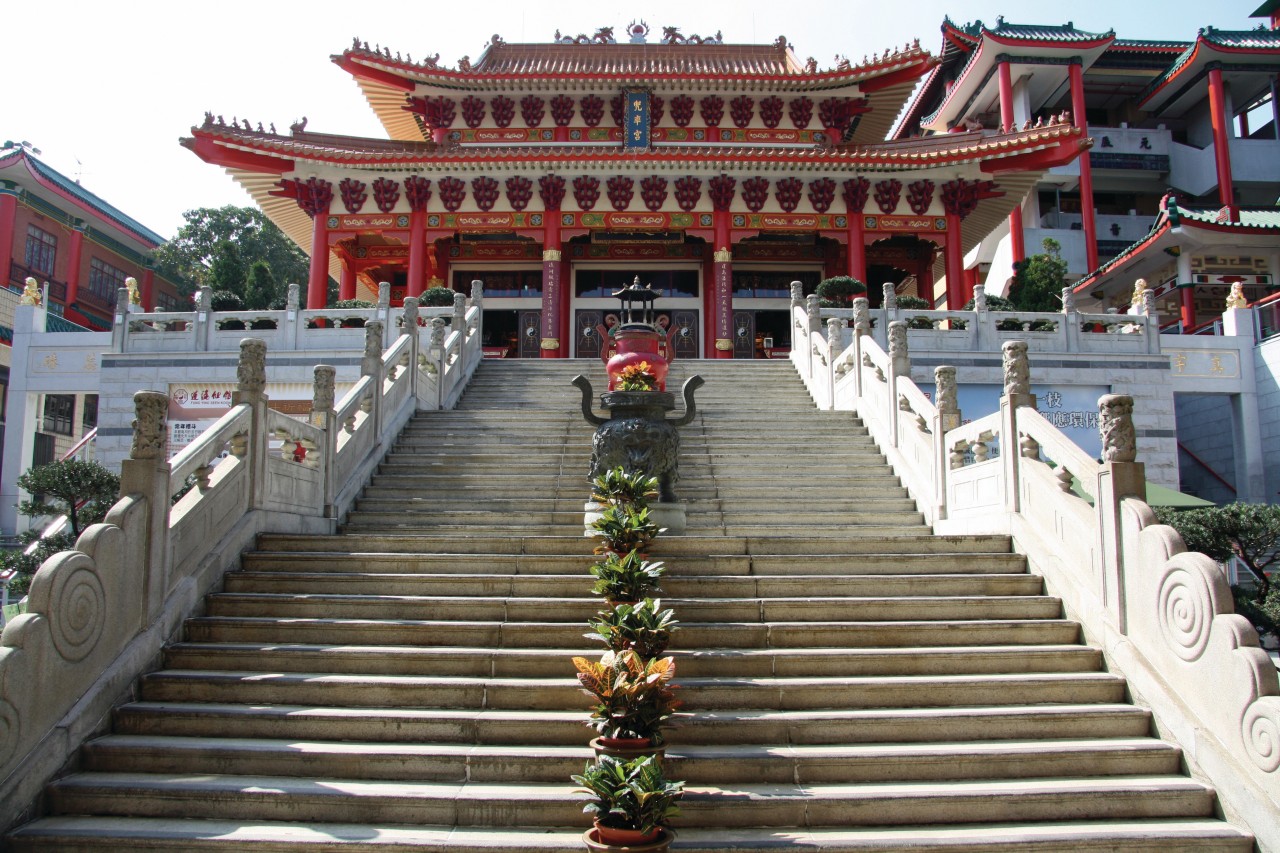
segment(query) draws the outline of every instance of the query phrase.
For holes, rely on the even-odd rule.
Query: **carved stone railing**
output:
[[[254,336],[242,339],[232,409],[171,460],[165,460],[167,395],[149,390],[136,393],[133,446],[121,469],[121,496],[102,522],[86,529],[72,550],[49,557],[32,579],[28,612],[12,620],[0,636],[0,829],[12,824],[151,663],[202,599],[262,531],[331,533],[415,409],[452,408],[482,357],[480,292],[476,290],[468,306],[460,295],[448,336],[438,318],[425,327],[413,299],[396,316],[396,338],[386,347],[383,321],[371,318],[359,332],[364,338],[362,377],[341,400],[335,400],[334,367],[316,366],[311,418],[304,422],[271,410],[265,393],[267,342]]]
[[[999,412],[964,425],[955,404],[954,368],[937,367],[938,401],[929,401],[910,378],[904,321],[894,320],[885,330],[889,353],[866,331],[872,317],[862,299],[848,313],[855,327],[851,343],[836,353],[814,330],[809,307],[793,299],[795,334],[808,333],[807,348],[793,348],[792,361],[819,407],[856,411],[936,533],[1007,533],[1052,594],[1061,598],[1070,617],[1080,622],[1087,640],[1103,649],[1112,668],[1126,677],[1136,700],[1152,709],[1161,731],[1179,743],[1193,771],[1215,785],[1226,816],[1248,827],[1265,851],[1280,847],[1280,685],[1274,664],[1259,646],[1255,629],[1235,612],[1224,569],[1203,554],[1189,553],[1175,530],[1159,524],[1145,501],[1145,471],[1136,456],[1131,397],[1105,394],[1098,402],[1104,461],[1092,458],[1036,411],[1025,341],[1003,341],[1004,389]]]

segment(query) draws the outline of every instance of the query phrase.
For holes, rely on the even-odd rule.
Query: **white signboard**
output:
[[[1092,386],[1032,385],[1031,392],[1035,395],[1037,411],[1067,435],[1086,453],[1098,459],[1101,455],[1101,440],[1098,427],[1098,398],[1111,392],[1108,386]],[[959,385],[958,402],[964,424],[998,411],[1003,387],[997,384]],[[929,399],[934,400],[934,383],[924,383],[919,386]]]

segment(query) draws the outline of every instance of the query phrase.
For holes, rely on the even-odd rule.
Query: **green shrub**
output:
[[[850,308],[854,299],[866,295],[866,285],[856,279],[849,276],[838,276],[825,279],[818,284],[815,293],[819,298],[821,307]]]

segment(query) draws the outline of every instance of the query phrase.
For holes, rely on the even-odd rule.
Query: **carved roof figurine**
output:
[[[24,288],[20,300],[20,305],[35,305],[37,306],[42,304],[42,295],[41,290],[36,279],[32,277],[26,277],[24,284]]]
[[[462,72],[470,72],[472,66],[468,55],[465,55],[458,60],[458,69]]]
[[[1240,282],[1233,282],[1225,304],[1227,309],[1243,309],[1248,307],[1248,303],[1243,291],[1243,284]]]
[[[1143,296],[1143,292],[1148,289],[1147,281],[1143,278],[1137,278],[1134,283],[1134,290],[1131,299],[1131,306],[1138,307],[1142,306]]]
[[[290,127],[291,132],[294,134],[304,132],[308,122],[307,116],[303,116],[300,121],[293,123]]]

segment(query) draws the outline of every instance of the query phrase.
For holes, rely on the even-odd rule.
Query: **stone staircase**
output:
[[[685,625],[674,643],[685,713],[668,749],[668,775],[689,781],[675,849],[692,851],[1053,850],[1249,851],[1252,838],[1216,818],[1214,791],[1182,774],[1180,750],[1154,737],[1149,712],[1127,702],[1125,681],[1111,674],[1003,537],[934,538],[854,416],[815,411],[787,363],[677,363],[675,381],[695,370],[706,377],[695,422],[682,430],[680,497],[689,503],[687,536],[661,538],[653,551],[670,566],[664,598]],[[590,543],[580,535],[591,430],[576,412],[575,372],[603,380],[598,362],[483,363],[457,411],[421,414],[408,426],[336,536],[267,535],[206,605],[101,736],[83,747],[79,767],[48,788],[45,816],[8,836],[12,850],[187,850],[573,851],[587,822],[568,777],[588,760],[587,698],[577,692],[569,656],[601,651],[581,636],[598,603],[587,592]]]

